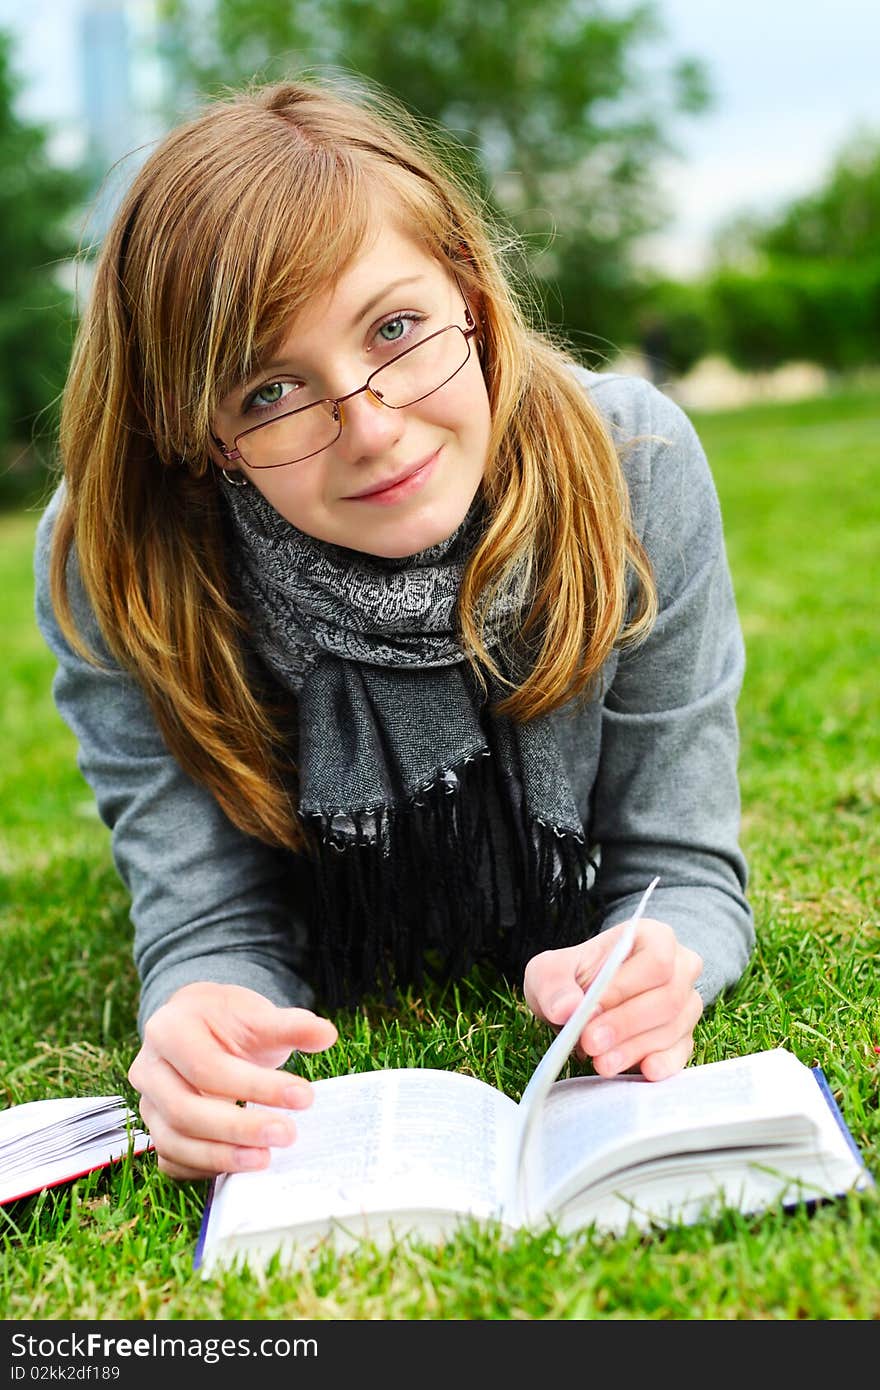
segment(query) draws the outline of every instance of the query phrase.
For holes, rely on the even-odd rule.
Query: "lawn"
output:
[[[878,984],[880,809],[880,512],[877,483],[880,402],[867,393],[697,417],[721,497],[731,564],[746,637],[748,665],[741,705],[743,828],[759,944],[746,978],[708,1012],[697,1031],[697,1062],[781,1044],[824,1071],[871,1170],[880,1177],[880,988]],[[0,1316],[6,1319],[875,1319],[880,1317],[880,1206],[873,1192],[807,1211],[749,1219],[737,1214],[663,1234],[603,1237],[589,1231],[572,1240],[523,1235],[504,1248],[490,1231],[468,1230],[440,1249],[418,1244],[339,1257],[326,1250],[299,1269],[202,1280],[191,1266],[207,1185],[172,1183],[146,1157],[0,1209]],[[125,1071],[137,1045],[127,900],[112,866],[107,836],[76,767],[76,746],[51,704],[52,662],[32,619],[31,552],[36,513],[0,514],[0,592],[6,595],[0,651],[4,680],[0,782],[0,1104],[93,1091],[128,1090]],[[310,1074],[421,1063],[470,1071],[517,1097],[549,1039],[515,996],[476,975],[461,986],[339,1016],[340,1043],[327,1054],[304,1060]]]

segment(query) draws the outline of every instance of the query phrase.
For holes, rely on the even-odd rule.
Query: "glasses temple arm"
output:
[[[239,461],[241,457],[239,450],[235,448],[229,449],[218,436],[212,434],[212,441],[227,462]]]

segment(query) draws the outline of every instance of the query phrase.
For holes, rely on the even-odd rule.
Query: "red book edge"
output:
[[[99,1162],[81,1170],[64,1175],[48,1183],[41,1183],[33,1187],[0,1200],[0,1206],[5,1206],[54,1187],[61,1186],[100,1169],[111,1166],[129,1156],[127,1152]],[[131,1156],[136,1156],[153,1148],[152,1142],[148,1136],[143,1136],[143,1143],[136,1139],[131,1150]]]

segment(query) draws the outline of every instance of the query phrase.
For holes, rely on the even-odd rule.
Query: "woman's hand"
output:
[[[700,955],[679,943],[671,927],[657,920],[643,919],[637,927],[633,948],[602,996],[600,1009],[585,1026],[575,1051],[580,1061],[589,1056],[597,1073],[609,1077],[638,1066],[648,1080],[661,1080],[684,1068],[693,1051],[693,1032],[704,1006],[694,987],[703,965]],[[542,952],[527,962],[524,978],[525,999],[537,1018],[558,1029],[568,1020],[623,928],[623,922],[579,945]]]
[[[280,1008],[255,991],[235,985],[196,983],[181,988],[146,1022],[143,1044],[129,1069],[128,1080],[141,1093],[140,1112],[155,1147],[161,1171],[178,1179],[204,1178],[221,1172],[259,1169],[269,1164],[269,1147],[290,1145],[297,1132],[292,1118],[238,1105],[245,1101],[291,1110],[306,1109],[313,1100],[309,1080],[278,1070],[294,1049],[311,1053],[332,1046],[338,1035],[334,1024],[303,1008]]]

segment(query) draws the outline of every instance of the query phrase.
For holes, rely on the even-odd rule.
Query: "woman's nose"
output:
[[[338,403],[342,425],[342,432],[337,448],[341,447],[353,462],[360,457],[369,458],[386,451],[396,443],[404,427],[403,412],[387,406],[368,388]]]

